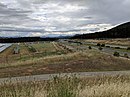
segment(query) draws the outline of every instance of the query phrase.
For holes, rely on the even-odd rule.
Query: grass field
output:
[[[125,39],[120,38],[118,39],[110,39],[98,40],[99,39],[95,40],[97,39],[93,40],[86,40],[87,42],[91,42],[102,43],[109,44],[120,45],[129,46],[130,44],[130,39],[128,38],[123,38]]]
[[[113,71],[126,70],[130,70],[130,60],[126,58],[117,57],[111,56],[113,55],[106,54],[94,49],[89,49],[88,46],[90,45],[81,45],[73,43],[69,43],[65,42],[64,43],[60,42],[38,42],[36,43],[28,43],[14,44],[9,48],[0,54],[1,58],[0,59],[0,77],[4,77],[23,76],[28,75],[43,74],[54,73],[71,72],[75,72],[100,71]],[[16,54],[14,54],[12,53],[14,48],[16,48],[16,47],[20,49],[20,52]],[[7,55],[8,53],[8,57]]]
[[[28,60],[34,60],[32,59],[43,57],[56,55],[63,54],[67,53],[65,52],[66,51],[58,47],[57,48],[55,47],[53,43],[49,42],[44,42],[46,43],[22,43],[19,45],[20,51],[19,53],[15,54],[13,54],[13,52],[14,48],[18,45],[17,44],[13,44],[12,46],[1,53],[0,54],[0,59],[1,57],[0,62],[2,64],[12,64],[17,63]],[[57,49],[58,48],[58,51]]]
[[[56,41],[54,42],[42,42],[13,44],[13,45],[1,53],[0,54],[0,78],[8,77],[23,76],[35,75],[44,74],[63,73],[82,72],[87,72],[110,71],[125,71],[130,70],[130,59],[128,58],[116,57],[112,55],[104,53],[99,50],[95,49],[91,49],[88,47],[92,45],[67,42],[68,41],[59,42],[61,41]],[[128,75],[115,75],[109,76],[105,75],[99,76],[92,76],[84,78],[79,78],[75,76],[77,75],[67,76],[68,75],[61,77],[60,75],[54,77],[50,80],[44,81],[36,81],[36,80],[29,82],[15,82],[7,81],[1,84],[0,85],[0,97],[130,97],[130,76]]]
[[[57,76],[53,77],[53,79],[46,81],[36,82],[38,81],[27,82],[13,83],[9,81],[0,85],[0,97],[129,97],[130,95],[130,77],[129,75],[125,75],[107,76],[98,76],[83,78],[79,78],[75,76],[77,75],[73,75],[71,76],[62,76],[64,77]]]
[[[32,59],[30,59],[23,61],[18,61],[13,63],[7,64],[1,64],[0,71],[0,77],[8,77],[17,76],[32,75],[39,74],[54,73],[71,72],[77,72],[94,71],[103,71],[126,70],[130,70],[130,61],[129,59],[125,59],[111,56],[111,55],[104,54],[99,52],[95,50],[91,50],[87,49],[86,51],[82,52],[83,51],[59,55],[48,56],[44,57],[36,57]]]

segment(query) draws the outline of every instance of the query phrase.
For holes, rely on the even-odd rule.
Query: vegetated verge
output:
[[[13,94],[13,97],[121,97],[119,96],[125,97],[129,97],[130,95],[130,88],[129,90],[130,84],[130,76],[128,75],[122,75],[104,76],[106,75],[100,76],[95,76],[83,78],[79,78],[75,75],[69,76],[66,75],[62,77],[60,76],[54,76],[51,80],[43,81],[33,81],[16,83],[10,82],[11,81],[1,84],[0,85],[0,93],[1,97],[12,97]]]
[[[94,50],[86,50],[88,51],[80,52],[71,53],[60,55],[50,56],[46,57],[36,58],[32,60],[30,60],[19,62],[8,64],[7,67],[1,67],[0,70],[0,77],[4,77],[21,76],[29,75],[42,74],[58,73],[69,72],[75,72],[98,71],[105,71],[130,70],[130,61],[129,59],[125,59],[116,57],[110,55],[104,54]]]

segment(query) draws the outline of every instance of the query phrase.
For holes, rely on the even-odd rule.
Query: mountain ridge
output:
[[[70,38],[75,39],[88,39],[103,38],[130,38],[130,22],[126,22],[126,23],[121,24],[111,29],[105,31],[92,33],[86,34],[76,35]]]

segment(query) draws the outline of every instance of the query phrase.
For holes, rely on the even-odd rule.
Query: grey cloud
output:
[[[51,32],[55,33],[57,31],[65,32],[72,31],[76,31],[80,33],[80,29],[77,29],[78,26],[89,24],[93,24],[97,25],[98,23],[103,24],[117,25],[117,24],[128,21],[130,20],[130,11],[129,13],[130,5],[130,0],[12,0],[13,1],[15,2],[15,6],[13,2],[12,5],[10,0],[6,0],[10,2],[10,3],[4,3],[5,1],[3,0],[2,0],[3,2],[0,1],[0,25],[12,25],[13,28],[5,28],[0,27],[1,32],[5,31],[10,32],[17,31],[21,32],[18,34],[22,35],[26,33],[27,32],[29,33],[34,32],[49,33],[49,32],[48,28],[55,27]],[[66,10],[65,11],[66,7],[67,4],[73,6],[79,7],[83,7],[86,9],[82,9],[74,11],[74,8],[72,11]],[[89,29],[92,33],[93,32],[98,29],[99,31],[99,28],[87,29],[89,28],[83,30],[87,32]],[[25,26],[25,28],[19,29],[14,26]],[[58,4],[57,6],[51,7],[52,5],[50,4]],[[36,27],[39,26],[37,29],[33,30],[32,31],[33,27]],[[26,27],[32,27],[32,29],[27,30]],[[59,10],[59,6],[64,8]],[[11,30],[14,29],[16,30]]]
[[[36,22],[36,20],[30,19],[28,16],[28,14],[31,14],[31,11],[20,10],[11,8],[8,8],[7,5],[4,5],[0,3],[0,24],[15,24],[19,25],[23,24],[27,22],[29,23],[32,22]]]
[[[43,32],[45,30],[41,29],[29,29],[21,28],[23,29],[19,28],[3,28],[5,29],[1,28],[0,27],[0,31],[13,32]]]
[[[101,22],[106,22],[114,24],[117,24],[122,22],[129,21],[130,19],[130,13],[128,9],[130,9],[130,2],[126,4],[129,5],[129,6],[124,5],[124,2],[126,1],[122,0],[99,0],[101,1],[97,0],[91,0],[88,5],[90,9],[89,12],[89,13],[94,15],[96,17],[100,19],[96,21]]]

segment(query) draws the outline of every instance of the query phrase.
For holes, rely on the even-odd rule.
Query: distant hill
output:
[[[30,42],[43,41],[55,41],[59,39],[67,39],[73,36],[64,36],[60,35],[62,36],[50,37],[0,37],[0,43],[13,43],[26,42]]]
[[[6,37],[0,37],[0,43],[13,43],[26,42],[30,42],[43,41],[54,41],[59,39],[57,38],[48,38],[34,37],[10,37],[12,38]]]
[[[130,22],[128,22],[123,24],[122,24],[109,30],[100,32],[92,33],[88,34],[76,35],[70,38],[75,39],[88,39],[103,38],[130,38]]]

